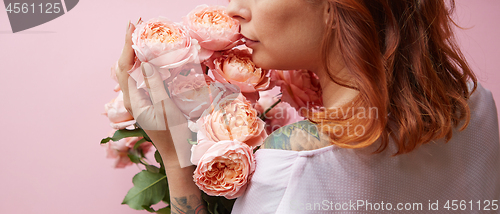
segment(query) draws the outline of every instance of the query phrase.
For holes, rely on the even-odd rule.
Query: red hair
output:
[[[450,16],[454,9],[455,2],[451,0],[449,10],[443,0],[328,0],[330,14],[328,28],[323,40],[322,53],[324,65],[327,71],[331,71],[330,59],[332,47],[338,49],[352,77],[349,81],[334,76],[329,72],[330,79],[340,85],[358,90],[359,94],[352,102],[339,108],[319,111],[306,111],[307,118],[318,125],[321,131],[331,137],[332,143],[345,148],[360,148],[369,146],[381,137],[381,144],[376,152],[382,152],[387,146],[391,136],[398,147],[396,155],[407,153],[430,141],[445,137],[446,143],[451,139],[453,127],[457,127],[461,121],[465,120],[459,131],[466,128],[470,119],[470,112],[467,101],[477,86],[477,80],[455,42],[452,30],[453,21]],[[365,115],[367,110],[376,109],[377,113],[376,118]],[[341,110],[349,112],[339,117],[332,113]],[[469,91],[467,83],[470,79],[473,85],[473,90]],[[362,126],[363,133],[355,127]],[[344,128],[351,126],[350,130]],[[338,134],[341,128],[342,134]]]

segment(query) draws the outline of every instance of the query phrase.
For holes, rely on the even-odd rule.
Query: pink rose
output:
[[[305,119],[299,115],[295,108],[291,107],[288,103],[281,101],[268,112],[265,116],[266,130],[268,134],[284,126],[300,121]],[[256,103],[255,108],[259,113],[261,115],[268,109],[280,99],[279,95],[279,88],[275,87],[273,90],[260,92],[260,100]]]
[[[282,101],[289,103],[290,105],[298,110],[303,107],[313,107],[322,106],[321,88],[320,86],[318,77],[311,71],[299,70],[284,71],[278,70],[273,70],[271,76],[276,85],[281,87],[282,97]]]
[[[192,146],[191,149],[191,156],[190,160],[192,164],[197,165],[201,158],[206,152],[210,148],[217,143],[217,142],[210,140],[212,139],[207,138],[204,132],[198,130],[197,133],[197,144]]]
[[[265,122],[258,118],[258,113],[244,97],[241,94],[236,98],[229,96],[221,100],[213,110],[205,112],[203,116],[198,119],[196,123],[199,129],[197,133],[197,144],[192,146],[191,151],[191,163],[196,164],[209,148],[221,141],[229,140],[242,142],[252,147],[255,147],[261,145],[268,135],[265,130]]]
[[[110,124],[113,129],[123,129],[136,123],[132,115],[130,115],[128,111],[125,109],[123,101],[123,93],[120,91],[117,97],[110,101],[109,103],[105,104],[105,114],[108,118],[110,120]]]
[[[135,137],[130,137],[128,138],[124,138],[120,140],[115,142],[113,141],[109,141],[106,146],[107,152],[107,158],[112,158],[116,159],[114,166],[116,168],[123,168],[133,164],[128,156],[136,143],[143,138]],[[143,142],[135,152],[138,154],[142,153],[144,154],[148,152],[153,145],[149,142]]]
[[[110,75],[113,80],[118,83],[118,80],[116,75],[116,71],[118,67],[118,62],[116,62],[111,68],[111,73]],[[121,90],[120,86],[118,85],[120,84],[117,84],[114,89],[115,92],[117,92]]]
[[[208,88],[214,81],[207,75],[200,73],[196,73],[192,70],[187,76],[179,75],[173,79],[173,80],[169,85],[169,89],[173,102],[178,106],[182,113],[190,118],[196,118],[200,117],[203,112],[211,103],[210,91],[212,94],[216,94],[220,91],[216,88]],[[214,90],[216,91],[211,91],[210,89]]]
[[[145,22],[141,22],[136,28],[132,35],[133,47],[138,58],[135,63],[134,68],[129,71],[130,75],[135,79],[139,87],[145,87],[143,76],[140,66],[140,62],[148,62],[152,64],[154,68],[160,72],[163,80],[171,79],[180,72],[181,69],[176,69],[190,62],[197,62],[198,52],[200,48],[197,41],[190,37],[186,29],[181,25],[170,21],[163,17],[158,17]]]
[[[255,169],[255,163],[251,148],[244,143],[236,141],[221,141],[210,148],[201,159],[198,164],[193,176],[196,185],[207,194],[213,196],[223,196],[229,199],[233,199],[242,195],[246,189],[248,180]]]
[[[239,22],[235,19],[231,18],[225,11],[225,7],[221,6],[217,6],[199,5],[184,18],[184,22],[188,29],[190,34],[193,38],[198,40],[200,46],[204,49],[208,50],[210,55],[215,51],[227,50],[232,48],[239,44],[239,41],[242,36],[239,32]]]
[[[269,70],[259,68],[255,66],[251,59],[251,53],[249,49],[233,49],[226,52],[221,56],[213,61],[215,67],[212,71],[216,81],[226,83],[230,83],[238,86],[243,93],[254,93],[258,95],[257,91],[267,90],[269,88],[270,84]]]
[[[213,111],[209,114],[202,116],[197,122],[199,128],[203,135],[201,141],[205,137],[209,140],[215,142],[226,140],[236,140],[247,144],[253,147],[261,145],[268,134],[264,131],[265,123],[258,117],[258,113],[244,97],[241,95],[236,99],[229,97],[225,98],[219,102]]]
[[[169,85],[169,89],[173,102],[178,106],[181,111],[189,120],[196,121],[201,116],[203,112],[211,106],[212,102],[216,102],[228,95],[240,93],[239,92],[236,87],[226,87],[230,84],[223,84],[214,82],[209,76],[200,72],[198,73],[193,69],[187,76],[179,75],[173,79],[173,80]]]

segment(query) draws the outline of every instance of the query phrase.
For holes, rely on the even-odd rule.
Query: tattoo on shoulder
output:
[[[271,134],[264,142],[263,147],[269,149],[294,150],[296,151],[309,150],[320,148],[330,144],[329,142],[322,139],[316,125],[307,120],[299,121],[299,122],[282,127]]]
[[[188,197],[174,197],[171,204],[171,213],[174,214],[208,214],[204,201],[201,200],[201,196],[191,195]]]

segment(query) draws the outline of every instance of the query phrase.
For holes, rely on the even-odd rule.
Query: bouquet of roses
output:
[[[262,69],[255,66],[251,59],[252,50],[242,45],[244,41],[239,33],[239,22],[227,15],[223,6],[199,5],[183,19],[183,23],[176,23],[162,17],[139,22],[132,36],[134,50],[136,54],[136,61],[129,74],[137,83],[137,88],[146,88],[140,68],[141,62],[147,62],[160,73],[170,97],[187,119],[189,128],[194,135],[185,142],[192,144],[191,155],[191,162],[197,166],[193,176],[194,182],[205,193],[203,196],[211,213],[230,213],[234,199],[242,195],[255,168],[254,153],[272,131],[303,119],[298,113],[299,109],[311,104],[321,105],[321,93],[317,77],[310,71],[282,71]],[[123,106],[123,95],[117,86],[118,96],[104,107],[114,132],[100,142],[107,146],[108,158],[116,158],[115,168],[121,168],[136,163],[144,166],[144,169],[133,177],[134,188],[130,189],[123,202],[134,209],[160,213],[169,213],[169,193],[164,166],[157,150],[154,155],[158,165],[150,164],[144,155],[152,149],[152,142]],[[155,211],[151,206],[163,200],[168,206]],[[117,65],[111,69],[112,78]]]

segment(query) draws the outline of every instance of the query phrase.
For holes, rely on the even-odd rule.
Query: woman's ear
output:
[[[325,2],[324,9],[324,16],[325,24],[328,25],[332,25],[332,24],[334,20],[333,16],[332,4],[331,5],[330,1],[323,1]]]

